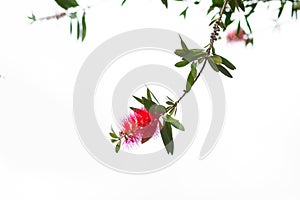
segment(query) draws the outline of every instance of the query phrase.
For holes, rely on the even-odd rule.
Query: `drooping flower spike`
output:
[[[120,134],[120,138],[124,138],[124,142],[122,143],[126,145],[126,146],[131,147],[140,143],[143,143],[149,140],[157,131],[158,127],[158,123],[159,121],[157,117],[153,115],[144,108],[139,109],[135,108],[134,110],[133,108],[133,113],[131,114],[126,118],[122,121],[122,126]]]

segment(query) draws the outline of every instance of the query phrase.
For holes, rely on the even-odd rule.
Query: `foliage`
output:
[[[266,0],[262,1],[256,0],[212,0],[211,4],[207,10],[207,15],[212,15],[210,25],[213,29],[209,42],[205,47],[198,49],[190,49],[179,35],[181,47],[174,52],[181,60],[175,64],[176,68],[190,67],[186,82],[185,89],[181,97],[176,101],[168,97],[166,103],[161,105],[151,90],[147,88],[146,96],[138,97],[134,96],[134,99],[138,101],[144,108],[130,108],[133,112],[123,123],[124,128],[117,133],[112,128],[110,133],[111,141],[115,146],[115,152],[119,152],[123,144],[145,143],[155,135],[157,129],[159,132],[167,153],[172,155],[174,152],[173,128],[183,131],[185,130],[184,126],[175,118],[177,111],[177,107],[180,102],[190,91],[202,73],[207,64],[215,71],[232,79],[231,71],[237,68],[227,59],[216,53],[214,46],[214,42],[218,40],[220,30],[224,31],[236,21],[237,27],[233,33],[237,36],[232,38],[242,39],[246,45],[253,44],[252,32],[253,33],[250,21],[250,17],[254,14],[258,4],[269,3],[279,3],[277,18],[280,18],[284,9],[290,4],[291,12],[291,16],[296,18],[300,9],[300,0]],[[87,26],[86,25],[86,9],[80,7],[76,0],[55,0],[58,5],[65,10],[65,12],[52,16],[42,18],[38,18],[33,14],[28,17],[32,23],[39,20],[48,20],[54,18],[59,19],[65,16],[70,17],[70,34],[73,34],[73,27],[76,22],[76,37],[78,41],[81,37],[82,42],[86,37]],[[189,6],[185,6],[183,11],[179,15],[186,19]],[[169,0],[161,0],[161,2],[166,8],[170,7]],[[238,21],[234,17],[237,12],[245,16]],[[201,5],[201,1],[194,1],[193,5],[197,6]],[[123,7],[128,0],[122,0],[121,4]],[[174,1],[184,3],[184,0],[176,0]],[[242,27],[242,24],[246,24],[246,27]],[[83,15],[79,16],[80,11]]]

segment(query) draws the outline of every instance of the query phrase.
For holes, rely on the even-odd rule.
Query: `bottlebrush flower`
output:
[[[153,115],[144,108],[138,109],[134,108],[136,109],[133,109],[133,113],[128,116],[127,118],[122,121],[122,125],[121,132],[120,134],[123,139],[124,137],[124,144],[128,146],[132,146],[137,144],[146,142],[147,141],[157,132],[158,128],[158,123],[159,121],[158,116]]]
[[[242,41],[246,42],[247,38],[247,34],[245,33],[243,29],[240,29],[239,33],[237,35],[237,30],[234,30],[228,33],[227,36],[227,41],[230,42],[237,42]]]

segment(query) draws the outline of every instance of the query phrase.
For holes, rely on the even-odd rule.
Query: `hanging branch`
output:
[[[186,94],[190,92],[193,85],[199,78],[203,72],[203,71],[206,66],[206,65],[208,61],[212,65],[216,64],[217,69],[213,66],[212,66],[214,70],[219,71],[217,70],[221,71],[222,70],[218,69],[218,65],[222,63],[217,62],[217,63],[211,61],[223,59],[219,55],[218,57],[214,57],[210,60],[211,51],[213,50],[214,52],[214,43],[217,39],[217,37],[219,34],[220,28],[220,24],[222,24],[222,17],[224,13],[226,7],[229,1],[230,0],[225,0],[223,5],[219,13],[219,17],[215,20],[214,19],[213,31],[211,34],[210,38],[210,42],[207,46],[207,47],[206,51],[204,55],[204,60],[202,56],[199,57],[199,61],[203,61],[203,63],[202,67],[200,71],[194,79],[189,84],[189,79],[187,84],[191,85],[190,86],[189,89],[184,90],[184,92],[180,98],[170,107],[169,106],[168,111],[175,109],[180,102],[186,95]],[[186,48],[187,50],[187,48],[185,44],[182,39],[181,39],[183,50]],[[182,62],[186,61],[186,56],[182,56],[184,61],[180,61]],[[193,68],[197,66],[193,66],[191,71],[192,73]],[[227,76],[232,77],[231,75],[227,74]],[[196,65],[196,63],[192,63],[192,65]],[[224,57],[223,60],[225,59]]]

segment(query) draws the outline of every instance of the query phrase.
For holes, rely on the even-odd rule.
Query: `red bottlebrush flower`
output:
[[[128,145],[126,146],[131,146],[137,144],[141,142],[143,143],[149,140],[157,131],[158,124],[159,120],[156,116],[150,114],[145,108],[140,108],[142,109],[134,109],[132,114],[130,114],[127,118],[123,120],[122,125],[121,134],[124,139],[124,144]]]
[[[247,38],[247,34],[245,33],[243,29],[240,29],[239,34],[237,34],[237,30],[234,30],[228,33],[227,36],[227,41],[230,42],[236,42],[243,41],[245,42]]]

